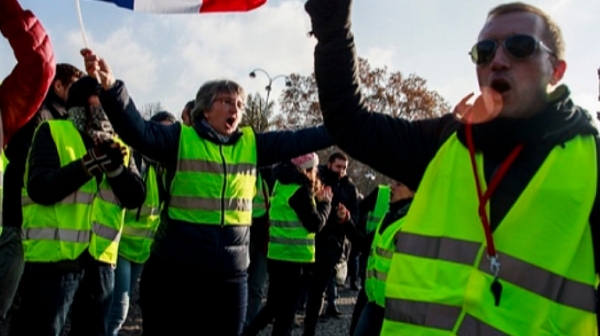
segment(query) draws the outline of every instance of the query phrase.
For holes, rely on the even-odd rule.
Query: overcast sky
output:
[[[255,80],[247,76],[254,68],[263,68],[273,77],[280,74],[298,73],[308,76],[313,70],[313,51],[315,40],[307,37],[310,26],[309,19],[303,8],[304,0],[269,0],[267,4],[251,12],[235,13],[160,15],[134,12],[101,2],[82,0],[81,5],[89,46],[110,63],[117,77],[125,81],[133,98],[139,106],[158,101],[178,116],[185,102],[193,97],[204,80],[227,78],[240,82],[250,93],[258,92],[264,95],[268,77],[259,74]],[[353,25],[359,55],[368,59],[372,65],[407,74],[413,73],[426,79],[429,88],[437,91],[453,105],[469,92],[477,91],[475,69],[467,53],[475,41],[488,10],[503,2],[490,0],[354,0]],[[600,110],[597,69],[600,65],[600,0],[534,0],[529,2],[549,12],[561,26],[566,42],[567,71],[563,82],[570,86],[575,102],[593,112]],[[71,63],[81,68],[82,62],[78,52],[84,43],[76,12],[76,0],[20,0],[21,4],[35,13],[48,30],[55,49],[57,61]],[[6,76],[16,61],[7,43],[0,43],[0,76]],[[284,80],[275,80],[271,97],[276,100],[284,84]]]

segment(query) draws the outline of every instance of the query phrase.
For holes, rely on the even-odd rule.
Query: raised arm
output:
[[[450,116],[441,118],[414,122],[378,113],[370,113],[363,104],[359,88],[358,64],[350,20],[351,0],[309,0],[305,7],[311,18],[314,36],[319,40],[315,50],[315,72],[324,123],[337,146],[354,158],[368,165],[387,176],[403,181],[415,187],[427,165],[438,148],[443,130],[446,125],[453,122]]]
[[[88,75],[98,78],[102,87],[100,95],[101,103],[116,132],[124,142],[144,155],[168,166],[174,165],[177,159],[179,140],[181,129],[181,124],[177,123],[168,126],[144,120],[132,100],[124,83],[116,80],[108,63],[88,49],[82,49],[80,53],[83,57]]]
[[[0,0],[0,30],[3,36],[7,38],[13,50],[17,63],[13,70],[2,82],[0,86],[0,111],[2,118],[4,137],[2,146],[8,143],[13,134],[29,120],[39,108],[52,82],[55,72],[55,60],[51,43],[43,27],[36,17],[30,11],[24,11],[16,0]]]

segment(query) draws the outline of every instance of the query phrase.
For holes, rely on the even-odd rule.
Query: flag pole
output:
[[[84,25],[83,20],[80,3],[80,0],[75,0],[77,12],[78,14],[79,23],[83,39],[85,48],[88,48],[89,50],[89,46],[86,34]]]

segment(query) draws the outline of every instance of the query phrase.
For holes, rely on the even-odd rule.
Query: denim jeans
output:
[[[112,265],[102,263],[92,259],[85,251],[85,255],[74,261],[64,261],[53,263],[34,263],[26,262],[25,268],[19,290],[21,297],[21,305],[13,317],[11,328],[11,336],[59,336],[64,328],[67,315],[70,311],[71,326],[69,336],[106,336],[105,320],[110,306],[114,280],[114,273]]]
[[[256,316],[260,310],[262,305],[262,300],[265,296],[265,292],[267,276],[267,254],[260,246],[256,246],[250,242],[250,262],[248,270],[248,307],[246,317],[246,325]]]
[[[378,336],[380,335],[383,322],[385,315],[385,308],[378,305],[374,302],[368,302],[363,309],[358,322],[354,334],[350,336]]]
[[[5,327],[3,322],[7,317],[8,312],[12,305],[24,268],[24,258],[20,235],[22,231],[18,228],[12,227],[4,227],[0,239],[0,330]]]
[[[143,268],[143,264],[136,263],[119,256],[117,262],[115,273],[115,281],[110,312],[107,317],[107,336],[118,336],[120,328],[126,320],[129,308],[131,298],[138,282],[138,280]]]
[[[163,258],[153,253],[145,264],[140,283],[140,302],[143,318],[143,336],[188,335],[204,335],[237,336],[241,334],[243,328],[247,306],[247,273],[243,272],[232,274],[217,275],[202,268],[193,267],[189,264]]]

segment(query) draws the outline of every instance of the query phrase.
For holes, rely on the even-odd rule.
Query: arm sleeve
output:
[[[130,158],[129,167],[125,167],[120,174],[112,178],[107,179],[113,191],[124,208],[133,209],[138,208],[143,205],[146,197],[146,187],[136,167],[135,161],[132,154]]]
[[[2,82],[0,86],[0,112],[1,110],[4,136],[3,145],[7,143],[17,130],[25,124],[36,112],[40,106],[52,82],[55,72],[55,59],[51,43],[47,34],[43,27],[36,17],[30,11],[23,11],[16,0],[3,0],[0,4],[0,30],[4,37],[7,38],[13,50],[17,63],[13,70]]]
[[[447,123],[453,122],[453,117],[449,115],[435,119],[412,121],[380,113],[369,112],[363,102],[363,98],[359,89],[359,81],[358,62],[352,33],[347,36],[338,38],[326,43],[318,43],[315,50],[315,73],[324,123],[337,146],[349,155],[385,175],[404,183],[412,189],[416,188],[429,162],[435,154]]]
[[[330,203],[326,202],[319,202],[313,203],[313,196],[305,186],[301,186],[288,201],[291,208],[295,211],[305,228],[310,232],[318,232],[322,229],[326,222],[331,209]]]
[[[130,96],[125,85],[122,81],[117,81],[114,87],[107,91],[103,90],[100,95],[101,103],[114,129],[121,139],[130,146],[144,155],[159,162],[163,163],[167,166],[174,166],[177,160],[181,123],[177,123],[167,126],[157,123],[149,121],[143,119]]]
[[[271,165],[278,162],[286,161],[293,158],[307,153],[317,151],[334,145],[332,139],[324,126],[318,126],[292,131],[276,131],[256,134],[258,161],[259,166]]]
[[[40,126],[35,134],[28,160],[29,169],[27,179],[27,191],[30,198],[35,202],[44,205],[51,205],[59,202],[67,196],[77,190],[92,178],[86,172],[80,160],[78,159],[62,167],[61,167],[58,153],[48,125],[45,123]]]

